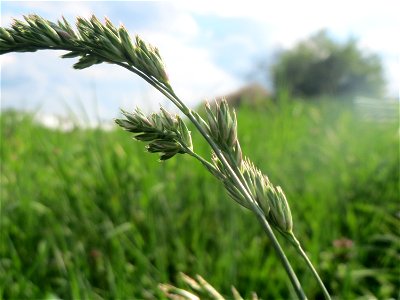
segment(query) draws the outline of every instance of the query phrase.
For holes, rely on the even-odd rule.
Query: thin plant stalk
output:
[[[227,169],[242,193],[249,201],[253,207],[258,219],[271,242],[273,247],[277,254],[283,266],[286,271],[296,293],[299,299],[307,299],[307,298],[297,277],[292,267],[278,241],[271,227],[263,214],[259,210],[254,201],[240,179],[238,177],[236,173],[228,162],[223,154],[220,149],[205,131],[201,125],[196,119],[191,112],[181,100],[175,96],[173,101],[175,104],[175,100],[185,109],[181,110],[190,120],[196,127],[210,145],[215,152],[218,157]],[[163,93],[167,98],[173,97],[156,87],[159,91]],[[203,158],[199,160],[203,162]]]
[[[299,299],[307,299],[307,298],[298,279],[289,262],[276,237],[270,225],[263,214],[257,213],[257,217],[263,229],[267,235],[271,242],[280,260],[288,275],[294,289]],[[331,298],[326,298],[329,299]]]
[[[196,127],[201,134],[209,144],[235,181],[240,191],[247,199],[253,207],[253,209],[256,213],[258,219],[271,242],[273,247],[277,254],[286,272],[299,299],[307,299],[300,283],[276,237],[271,227],[263,214],[255,203],[255,201],[244,186],[242,181],[238,177],[236,173],[226,159],[219,147],[215,143],[196,119],[189,108],[173,93],[172,95],[161,86],[152,84],[152,79],[147,80],[149,83],[175,104],[189,119]],[[134,68],[129,66],[117,63],[130,71]],[[204,163],[204,159],[200,158],[191,151],[191,154]]]
[[[330,295],[318,273],[310,260],[305,252],[301,246],[299,241],[297,239],[293,233],[290,238],[293,239],[292,243],[295,248],[306,263],[306,264],[311,271],[318,284],[323,292],[324,295],[326,299],[330,299]]]

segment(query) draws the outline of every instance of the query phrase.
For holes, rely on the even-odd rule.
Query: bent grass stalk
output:
[[[12,52],[32,52],[44,49],[63,50],[70,51],[61,58],[70,58],[79,57],[79,61],[73,65],[74,69],[82,69],[104,62],[118,65],[138,75],[159,91],[180,109],[209,144],[212,150],[211,162],[194,152],[190,131],[180,117],[172,115],[162,108],[160,113],[146,116],[138,109],[132,113],[122,111],[124,119],[116,119],[116,123],[126,130],[133,133],[135,139],[147,143],[146,149],[152,153],[160,153],[160,160],[167,160],[178,154],[187,154],[199,160],[208,171],[222,182],[231,198],[254,213],[271,242],[288,276],[299,299],[307,299],[304,291],[274,233],[272,227],[285,237],[305,260],[321,288],[326,299],[330,299],[329,294],[315,269],[294,234],[290,207],[280,186],[275,187],[263,173],[247,158],[243,156],[237,134],[237,125],[236,114],[229,109],[227,102],[223,100],[212,109],[207,103],[206,108],[206,120],[186,106],[176,94],[171,86],[161,57],[158,49],[144,42],[140,37],[136,36],[133,43],[123,24],[118,29],[106,18],[104,25],[94,16],[88,20],[78,17],[75,31],[64,17],[55,24],[36,15],[24,16],[25,22],[15,19],[10,28],[0,27],[0,55]]]

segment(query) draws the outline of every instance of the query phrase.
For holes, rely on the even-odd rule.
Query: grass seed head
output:
[[[93,15],[90,19],[78,17],[76,23],[76,30],[75,32],[64,17],[56,23],[51,22],[36,15],[32,14],[24,17],[24,21],[15,20],[10,28],[1,28],[0,33],[0,54],[11,52],[21,52],[34,51],[42,49],[61,49],[73,52],[82,58],[73,66],[77,69],[83,69],[102,62],[113,62],[122,64],[126,64],[135,68],[144,76],[157,81],[169,88],[169,82],[165,67],[158,50],[154,47],[146,43],[137,36],[134,45],[123,24],[117,29],[107,17],[104,24]],[[73,56],[64,55],[63,58],[68,58]]]
[[[141,110],[137,109],[132,113],[122,111],[124,118],[115,120],[116,123],[127,131],[134,133],[133,138],[139,141],[147,142],[149,143],[146,147],[147,151],[151,153],[161,153],[160,160],[167,160],[177,154],[183,154],[193,150],[193,146],[190,132],[182,119],[178,116],[173,116],[163,108],[161,108],[161,113],[157,114],[153,114],[149,116],[145,116]]]
[[[270,212],[268,216],[267,215],[267,220],[275,227],[279,230],[285,233],[291,233],[293,229],[293,224],[291,212],[290,208],[285,195],[282,190],[279,186],[275,188],[271,184],[268,188],[269,190],[268,192],[270,204]]]

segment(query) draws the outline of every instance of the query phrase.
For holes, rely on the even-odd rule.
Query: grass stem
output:
[[[293,233],[290,237],[292,241],[292,243],[300,255],[305,261],[308,267],[311,271],[314,277],[318,283],[323,292],[324,296],[326,300],[331,300],[331,299],[330,295],[323,282],[315,268],[300,244],[296,237],[295,237]]]
[[[287,258],[276,237],[274,234],[272,229],[265,217],[262,213],[257,213],[257,217],[260,223],[271,242],[273,247],[275,250],[280,260],[288,275],[294,289],[299,299],[303,300],[307,298],[297,277]]]
[[[196,119],[187,106],[174,94],[172,94],[162,86],[157,84],[153,84],[151,78],[143,78],[169,99],[183,112],[196,127],[201,134],[206,140],[222,163],[223,163],[237,185],[237,187],[240,191],[252,205],[254,210],[262,225],[264,230],[271,241],[273,247],[277,253],[280,260],[286,271],[299,299],[307,299],[299,281],[277,239],[274,234],[272,229],[252,197],[228,162],[220,149]],[[121,65],[129,70],[129,66],[121,64]]]

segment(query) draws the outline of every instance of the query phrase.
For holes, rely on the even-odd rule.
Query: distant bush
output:
[[[351,96],[357,94],[362,94],[370,96],[381,96],[383,92],[385,83],[383,75],[383,70],[380,59],[377,55],[363,51],[358,47],[357,43],[353,38],[342,44],[336,42],[328,35],[326,31],[321,31],[306,40],[300,42],[292,49],[280,53],[276,62],[272,67],[272,81],[276,91],[283,88],[288,89],[296,96],[305,96],[310,97],[323,95],[344,96]]]

